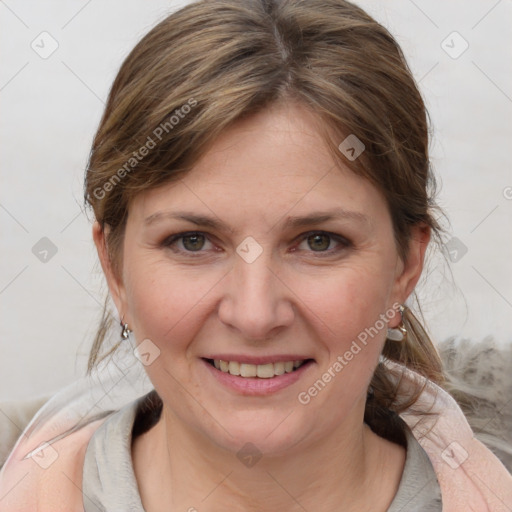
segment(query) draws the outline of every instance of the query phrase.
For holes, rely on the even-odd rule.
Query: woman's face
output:
[[[400,323],[396,305],[406,299],[419,277],[429,230],[418,230],[411,244],[411,255],[405,266],[397,255],[390,216],[385,201],[374,186],[333,161],[316,128],[317,119],[298,106],[277,105],[227,129],[183,180],[138,195],[130,206],[125,235],[121,277],[117,280],[103,263],[117,307],[143,347],[146,370],[168,413],[212,442],[234,451],[250,441],[264,452],[277,452],[316,442],[340,429],[362,425],[367,389],[385,341],[386,328]],[[307,362],[290,373],[290,362]],[[211,360],[226,360],[218,370]],[[233,375],[240,372],[251,377]]]

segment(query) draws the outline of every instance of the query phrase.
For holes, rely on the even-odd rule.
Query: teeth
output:
[[[228,366],[228,370],[230,374],[235,375],[240,375],[240,365],[238,362],[230,361]]]
[[[246,377],[271,378],[285,373],[289,373],[301,366],[305,362],[301,360],[282,362],[270,363],[259,365],[240,363],[233,361],[225,361],[215,359],[214,364],[215,368],[232,375]]]
[[[274,363],[274,374],[277,375],[281,375],[285,373],[285,369],[284,364],[283,362],[276,362],[278,363]]]
[[[261,378],[270,378],[274,377],[274,366],[273,362],[268,364],[262,365],[258,365],[256,366],[257,376]]]
[[[257,375],[257,366],[252,364],[242,364],[244,363],[240,364],[240,375],[243,377],[256,377]]]

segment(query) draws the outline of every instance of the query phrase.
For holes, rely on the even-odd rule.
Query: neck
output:
[[[387,510],[398,488],[405,459],[405,449],[379,437],[361,419],[355,424],[343,424],[329,436],[309,443],[299,442],[285,454],[272,456],[265,453],[255,464],[255,459],[243,458],[244,452],[239,452],[243,462],[234,453],[216,445],[196,431],[185,425],[164,406],[160,420],[150,431],[135,440],[133,451],[134,467],[144,507],[149,512],[170,511],[197,511],[206,512],[224,509],[227,502],[233,512],[269,512],[278,509],[303,511],[312,510],[319,512],[338,510],[349,512],[369,510],[374,512]]]

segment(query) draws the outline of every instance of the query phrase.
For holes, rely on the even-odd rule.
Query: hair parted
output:
[[[222,131],[235,122],[280,101],[298,102],[316,115],[333,158],[371,182],[383,194],[391,215],[398,254],[405,259],[412,225],[423,223],[429,226],[436,242],[443,231],[432,213],[439,210],[434,201],[435,183],[428,154],[429,132],[425,105],[400,48],[389,32],[360,8],[343,0],[201,0],[187,5],[164,19],[141,40],[124,61],[112,86],[104,113],[92,145],[85,181],[85,198],[105,232],[108,251],[115,271],[121,269],[123,237],[130,202],[139,193],[179,179],[188,171]],[[407,307],[403,318],[409,333],[406,343],[386,340],[383,356],[406,365],[442,385],[444,381],[441,362],[437,351],[419,322]],[[379,363],[371,383],[374,393],[367,403],[365,419],[377,432],[389,430],[390,412],[398,413],[414,404],[421,389],[406,403],[397,403],[396,386],[392,384],[383,365]],[[99,354],[110,322],[106,308],[89,359],[89,373],[106,354]],[[337,146],[352,133],[365,145],[365,150],[355,161],[348,161]]]

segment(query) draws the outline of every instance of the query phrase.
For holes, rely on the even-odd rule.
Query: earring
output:
[[[401,317],[401,321],[399,325],[395,328],[388,328],[387,334],[387,338],[393,341],[401,342],[406,339],[408,333],[403,321],[405,306],[400,305],[399,310]]]
[[[123,341],[129,338],[129,334],[132,332],[129,328],[128,324],[123,322],[124,316],[120,324],[122,329],[121,333],[121,337],[122,341]]]

